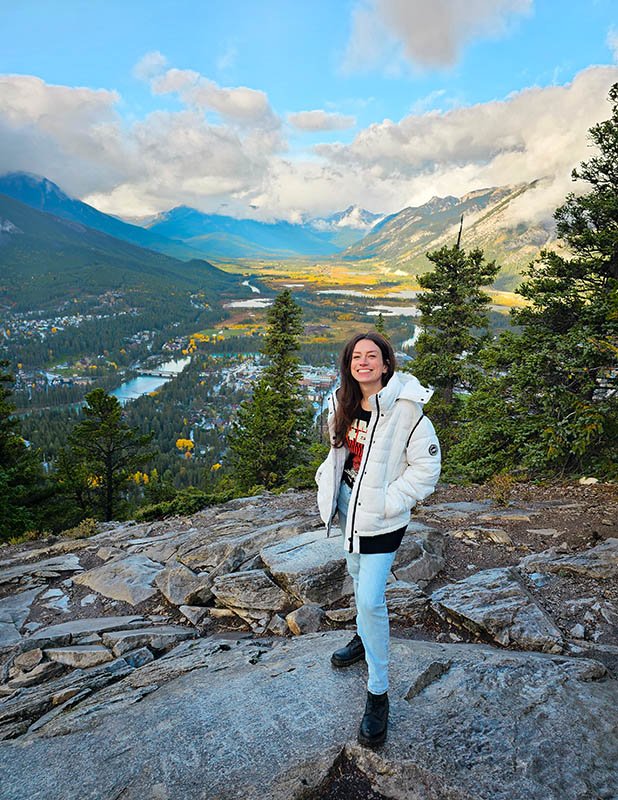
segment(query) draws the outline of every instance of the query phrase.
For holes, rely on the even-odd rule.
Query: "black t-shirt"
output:
[[[367,430],[371,419],[371,412],[359,407],[357,415],[350,426],[346,435],[346,444],[350,452],[345,465],[342,479],[351,487],[356,479],[362,458],[366,437]],[[359,546],[361,554],[373,554],[394,552],[400,547],[407,525],[398,530],[374,536],[367,536],[359,537]]]

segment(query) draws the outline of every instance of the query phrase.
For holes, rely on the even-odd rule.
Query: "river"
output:
[[[175,359],[161,364],[157,369],[163,371],[172,373],[171,377],[159,377],[146,375],[135,378],[123,384],[109,393],[116,397],[122,405],[154,391],[182,372],[182,370],[190,363],[190,358]]]

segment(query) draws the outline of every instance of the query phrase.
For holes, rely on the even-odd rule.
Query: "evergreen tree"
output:
[[[40,503],[48,494],[46,483],[37,454],[30,449],[20,434],[19,423],[12,415],[14,408],[10,399],[13,376],[8,372],[9,362],[1,359],[0,364],[0,541],[19,536],[38,527]]]
[[[376,318],[375,326],[375,330],[382,335],[386,337],[386,333],[384,319],[382,312],[379,312]]]
[[[475,362],[477,354],[484,340],[483,330],[487,328],[488,320],[486,310],[491,298],[480,288],[492,283],[500,268],[493,262],[486,262],[482,250],[476,249],[467,252],[457,246],[449,247],[445,246],[428,254],[428,258],[434,265],[434,270],[417,277],[419,284],[429,291],[418,295],[418,305],[421,315],[419,322],[422,332],[416,341],[416,357],[412,365],[413,373],[423,382],[436,388],[428,410],[435,422],[445,454],[456,439],[456,425],[462,401],[456,392],[456,388],[469,390],[478,372]]]
[[[130,476],[155,455],[147,447],[152,438],[152,434],[139,434],[122,420],[122,409],[117,399],[99,388],[86,395],[85,418],[76,425],[69,438],[70,449],[61,458],[59,468],[59,479],[65,490],[72,495],[84,514],[92,513],[108,521],[118,514],[123,491],[129,486]]]
[[[525,281],[518,290],[528,301],[527,307],[511,312],[520,332],[506,332],[485,354],[485,364],[490,373],[470,401],[467,434],[454,455],[464,474],[483,479],[494,471],[521,465],[534,472],[561,474],[593,470],[610,475],[616,473],[618,345],[618,83],[609,91],[613,109],[611,118],[592,127],[589,137],[599,152],[572,173],[573,180],[584,179],[592,189],[585,195],[570,194],[555,213],[558,234],[570,252],[571,258],[547,250],[527,269]]]
[[[302,390],[298,356],[299,338],[302,332],[302,310],[294,301],[288,289],[277,296],[268,313],[268,328],[262,352],[270,359],[255,387],[251,400],[242,403],[228,438],[232,476],[241,491],[246,491],[255,486],[273,488],[283,485],[287,472],[308,460],[308,449],[312,419],[312,413]]]

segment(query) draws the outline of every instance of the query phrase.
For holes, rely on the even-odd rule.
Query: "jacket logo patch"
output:
[[[431,444],[429,447],[428,451],[431,456],[433,456],[437,455],[438,451],[438,446],[435,444]]]

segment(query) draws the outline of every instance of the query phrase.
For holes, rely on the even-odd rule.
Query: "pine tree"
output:
[[[152,434],[140,435],[122,420],[122,409],[117,399],[99,388],[92,391],[86,395],[85,418],[75,426],[69,438],[70,449],[61,458],[59,479],[65,490],[71,493],[85,514],[93,513],[107,521],[111,520],[118,513],[123,491],[128,487],[130,476],[152,458],[154,453],[147,448],[152,438]]]
[[[20,434],[19,421],[11,415],[14,409],[10,399],[14,377],[8,372],[9,362],[1,359],[0,364],[0,541],[19,536],[28,531],[39,527],[39,510],[41,501],[47,496],[48,492],[41,465],[36,453],[29,448]]]
[[[375,327],[374,325],[376,331],[386,337],[386,333],[384,319],[382,312],[379,312],[376,318]]]
[[[302,309],[294,301],[288,289],[278,295],[267,316],[268,326],[263,353],[270,359],[255,387],[251,400],[242,403],[228,438],[232,476],[241,491],[246,491],[256,486],[274,488],[282,485],[286,475],[291,469],[307,460],[312,414],[301,387],[302,376],[297,355],[302,327]]]
[[[529,305],[511,313],[521,332],[507,331],[483,356],[488,373],[483,385],[470,401],[467,433],[454,456],[469,477],[484,478],[498,469],[507,469],[522,465],[532,472],[560,474],[595,470],[608,475],[616,474],[616,443],[618,431],[618,83],[609,91],[613,108],[611,118],[592,127],[589,136],[598,153],[572,172],[573,180],[585,180],[592,190],[583,195],[570,194],[555,213],[558,234],[570,252],[571,258],[546,250],[530,266],[519,290]]]
[[[421,381],[435,387],[435,393],[428,408],[439,434],[445,453],[456,439],[456,424],[462,402],[455,389],[469,390],[478,372],[475,363],[475,358],[484,340],[483,332],[488,323],[486,310],[491,298],[480,288],[492,283],[500,268],[493,262],[486,262],[482,250],[476,249],[467,252],[457,246],[445,246],[428,254],[428,259],[435,265],[433,270],[418,277],[419,285],[429,291],[418,295],[418,305],[421,315],[419,322],[422,332],[416,341],[416,357],[411,367],[414,373]]]

